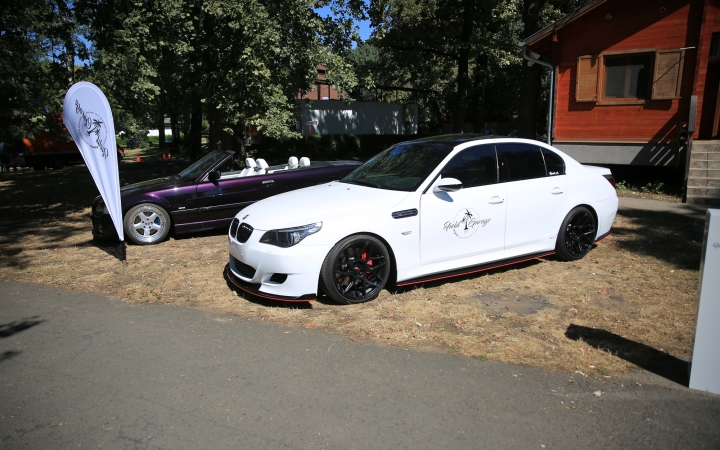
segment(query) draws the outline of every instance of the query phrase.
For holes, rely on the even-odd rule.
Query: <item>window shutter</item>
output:
[[[578,59],[576,85],[576,101],[581,102],[586,102],[597,101],[598,69],[599,65],[597,56],[587,55],[589,56],[580,56]]]
[[[684,50],[670,50],[666,51],[658,51],[656,55],[655,71],[653,79],[652,100],[676,99],[680,97],[680,92],[682,73],[682,67],[684,55]]]

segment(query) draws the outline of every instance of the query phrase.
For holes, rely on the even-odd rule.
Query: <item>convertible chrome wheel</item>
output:
[[[128,211],[124,218],[124,229],[127,236],[132,242],[141,245],[149,245],[158,243],[165,239],[169,233],[171,224],[168,214],[164,209],[156,205],[145,203],[136,206]]]
[[[388,251],[382,242],[372,236],[364,235],[356,235],[344,239],[334,246],[326,257],[321,270],[321,287],[328,296],[338,303],[349,304],[365,302],[376,298],[387,282],[390,271],[390,257]]]
[[[587,254],[594,244],[597,232],[597,226],[595,218],[588,208],[580,206],[570,211],[564,220],[558,235],[556,247],[556,253],[559,258],[568,261],[577,260],[582,258]]]

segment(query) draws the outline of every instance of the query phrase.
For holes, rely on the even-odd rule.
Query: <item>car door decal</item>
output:
[[[459,210],[452,221],[446,221],[443,226],[444,231],[448,232],[450,229],[458,238],[467,238],[473,235],[478,229],[486,226],[491,220],[491,218],[481,218],[478,212],[471,208],[464,208]]]

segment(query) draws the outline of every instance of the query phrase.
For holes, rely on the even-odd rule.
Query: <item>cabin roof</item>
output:
[[[535,45],[546,38],[559,29],[573,22],[596,8],[602,4],[607,2],[609,0],[591,0],[589,2],[551,24],[547,26],[525,39],[524,44],[530,46]]]

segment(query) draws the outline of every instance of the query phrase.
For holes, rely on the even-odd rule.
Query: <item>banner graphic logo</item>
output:
[[[83,110],[78,100],[75,100],[75,107],[76,113],[80,115],[78,122],[78,130],[80,135],[85,142],[93,148],[100,150],[103,158],[107,158],[109,154],[106,143],[107,141],[107,129],[104,121],[98,115],[93,112],[87,112]]]

